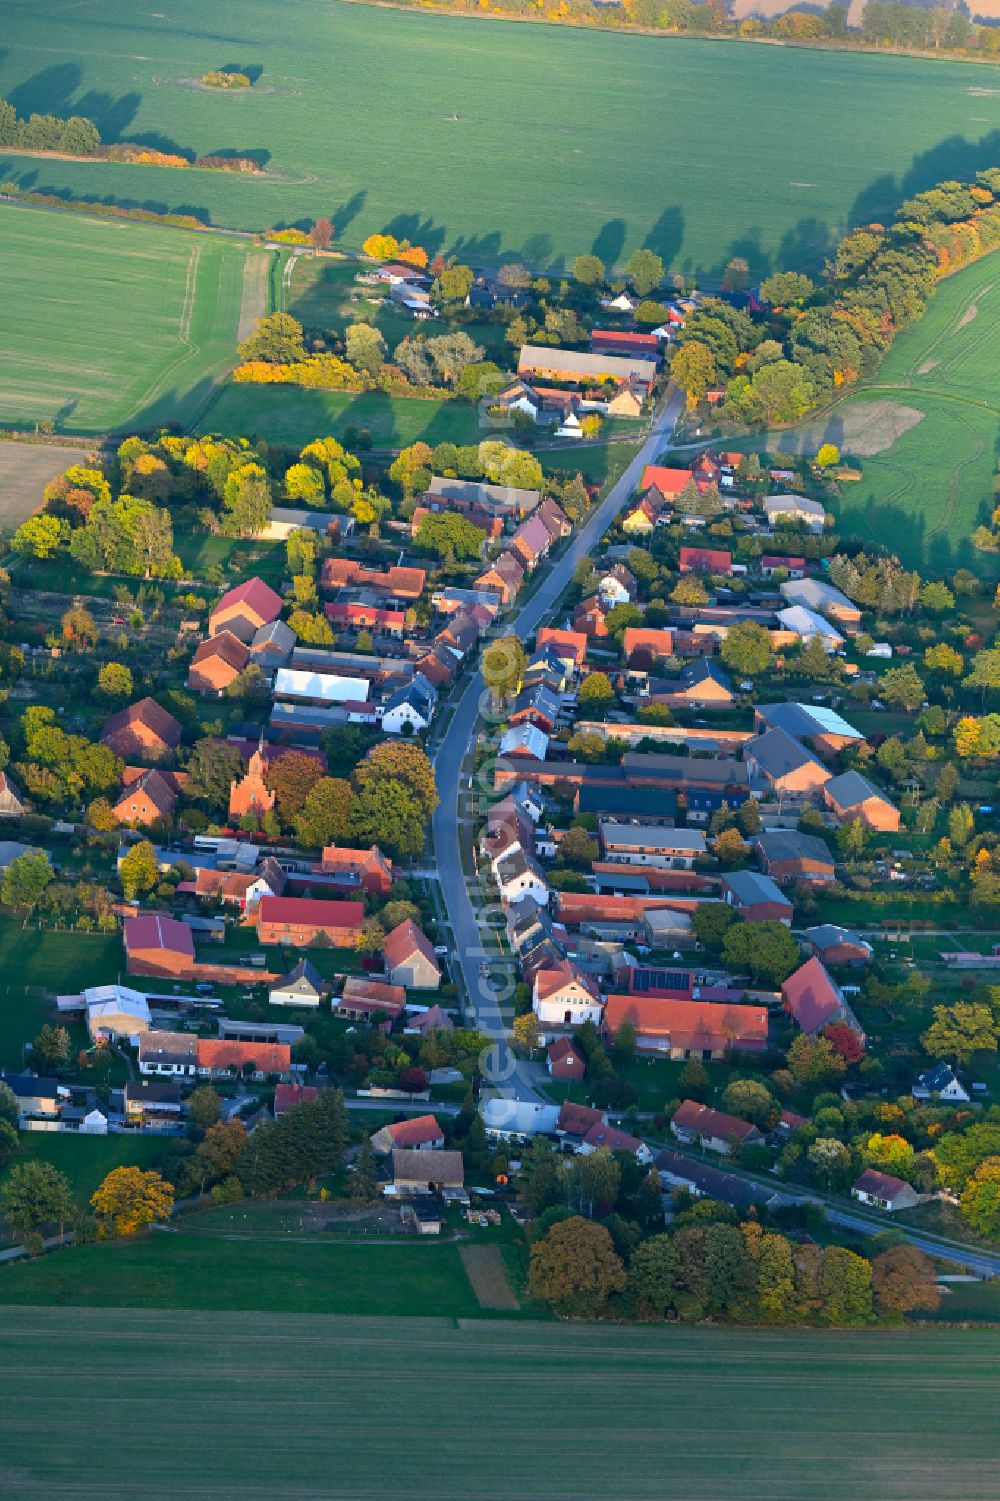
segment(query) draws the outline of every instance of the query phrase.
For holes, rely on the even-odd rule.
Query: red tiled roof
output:
[[[394,1148],[416,1148],[427,1142],[442,1139],[444,1134],[434,1115],[430,1114],[391,1124],[388,1128]]]
[[[792,973],[782,984],[782,995],[787,1009],[804,1031],[811,1034],[836,1017],[841,1012],[841,1000],[833,981],[819,958],[814,956]]]
[[[659,341],[655,335],[629,331],[624,331],[593,329],[591,336],[592,344],[598,343],[606,345],[623,345],[641,350],[649,350],[655,353],[659,353]]]
[[[564,959],[556,966],[542,968],[535,973],[534,981],[539,1000],[543,1000],[559,991],[566,985],[576,982],[596,997],[595,987],[590,979],[581,973],[570,960]]]
[[[418,952],[434,966],[439,968],[432,944],[416,923],[411,918],[407,918],[386,935],[383,947],[386,966],[390,971]]]
[[[567,1056],[574,1057],[579,1057],[579,1051],[570,1038],[561,1036],[547,1047],[547,1056],[553,1063],[558,1062]]]
[[[290,1066],[290,1048],[288,1044],[250,1042],[222,1039],[210,1039],[198,1038],[198,1067],[219,1070],[233,1067],[240,1068],[251,1062],[258,1073],[286,1073]]]
[[[727,550],[682,546],[679,555],[679,563],[682,570],[686,567],[693,568],[701,568],[728,573],[732,565],[732,554]]]
[[[280,596],[258,577],[254,577],[236,586],[224,594],[213,609],[212,618],[237,606],[245,607],[247,614],[256,617],[261,624],[269,623],[280,615],[282,604]]]
[[[909,1183],[892,1175],[883,1173],[870,1167],[864,1171],[853,1185],[854,1189],[890,1201],[900,1192],[911,1187]]]
[[[731,1139],[744,1140],[756,1130],[753,1124],[727,1113],[714,1110],[693,1100],[684,1100],[671,1119],[671,1123],[706,1136],[727,1141]]]
[[[192,659],[192,667],[211,659],[219,658],[238,673],[246,666],[250,656],[249,648],[229,631],[224,629],[219,634],[199,644]]]
[[[361,974],[345,978],[342,996],[343,1001],[367,1001],[380,1006],[393,1006],[401,1008],[405,1005],[406,997],[405,987],[370,978]]]
[[[178,721],[152,698],[147,696],[110,717],[104,726],[100,739],[106,743],[118,736],[122,731],[130,733],[135,725],[142,725],[151,732],[170,749],[175,748],[181,739],[181,727]]]
[[[655,485],[666,498],[677,497],[693,477],[692,470],[652,465],[647,465],[643,472],[640,488],[643,492]]]
[[[645,648],[652,652],[654,656],[670,656],[673,651],[673,632],[667,628],[626,627],[623,638],[623,646],[626,660],[635,649]]]
[[[139,914],[126,919],[124,925],[124,941],[127,954],[141,951],[158,950],[171,952],[190,960],[194,960],[194,946],[192,932],[188,925],[176,919],[159,914]]]
[[[540,648],[547,645],[553,648],[558,656],[571,656],[578,667],[585,661],[588,647],[588,638],[585,633],[551,628],[540,628],[536,635],[536,647]]]
[[[765,1007],[616,994],[607,996],[604,1017],[605,1028],[612,1036],[625,1021],[632,1022],[638,1037],[669,1038],[673,1047],[695,1049],[767,1045],[768,1015]]]
[[[583,1143],[594,1148],[603,1148],[612,1152],[619,1151],[635,1153],[643,1146],[641,1140],[614,1127],[596,1122],[585,1134]]]
[[[362,928],[364,918],[364,908],[360,902],[291,897],[265,896],[259,904],[259,920],[261,924],[288,924],[340,929]]]
[[[293,1083],[280,1083],[275,1087],[274,1106],[275,1118],[302,1104],[314,1102],[318,1096],[318,1091],[316,1087]]]
[[[561,1106],[555,1130],[573,1135],[585,1136],[592,1127],[603,1123],[604,1113],[597,1109],[565,1100]]]

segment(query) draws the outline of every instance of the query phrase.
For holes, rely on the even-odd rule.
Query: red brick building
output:
[[[393,882],[393,872],[391,862],[374,844],[369,850],[362,850],[328,845],[323,851],[320,867],[323,874],[343,879],[345,886],[357,886],[367,894],[382,897],[388,896]]]
[[[269,764],[261,742],[250,758],[248,770],[244,777],[231,783],[229,810],[229,819],[236,820],[251,813],[259,818],[274,808],[276,794],[266,786],[266,776]]]
[[[258,936],[261,944],[283,943],[295,947],[305,947],[314,943],[343,948],[355,947],[361,937],[364,921],[364,910],[361,902],[343,901],[327,901],[310,898],[286,897],[263,897],[258,908]]]
[[[186,924],[170,917],[158,914],[137,914],[124,922],[124,942],[128,973],[133,974],[177,978],[190,976],[195,966],[195,955],[192,931]]]
[[[196,650],[189,669],[187,686],[194,691],[207,696],[219,696],[239,675],[250,659],[249,648],[229,630],[223,630],[219,634],[200,644]]]
[[[226,630],[243,642],[249,644],[260,627],[269,624],[280,615],[282,604],[280,596],[259,578],[255,577],[242,583],[224,594],[212,612],[209,621],[209,635],[215,636]]]
[[[182,730],[178,721],[149,696],[110,717],[106,723],[100,737],[101,741],[124,759],[157,760],[170,755],[180,743]]]

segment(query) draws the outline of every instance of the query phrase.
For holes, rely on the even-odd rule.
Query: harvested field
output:
[[[54,444],[50,445],[2,442],[0,446],[0,529],[14,529],[41,507],[44,487],[71,465],[85,462],[88,456],[87,450]]]
[[[994,1501],[999,1443],[995,1417],[1000,1391],[1000,1334],[992,1330],[910,1330],[891,1333],[686,1329],[468,1320],[305,1317],[288,1312],[201,1314],[194,1320],[171,1312],[25,1308],[0,1310],[0,1339],[15,1379],[4,1384],[0,1482],[16,1500],[146,1501],[157,1494],[188,1501],[336,1501],[375,1496],[384,1501],[448,1501],[473,1495],[501,1501],[793,1501],[936,1501],[945,1493],[970,1501]],[[392,1445],[371,1419],[391,1403]],[[96,1422],[90,1390],[114,1420]]]
[[[480,1306],[490,1310],[517,1311],[520,1306],[509,1280],[499,1247],[495,1245],[463,1245],[460,1249],[460,1258]]]

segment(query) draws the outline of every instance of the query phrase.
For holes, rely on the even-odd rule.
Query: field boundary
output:
[[[473,1291],[481,1307],[490,1310],[517,1312],[520,1308],[520,1304],[511,1285],[499,1246],[495,1245],[466,1244],[459,1248],[459,1256]]]

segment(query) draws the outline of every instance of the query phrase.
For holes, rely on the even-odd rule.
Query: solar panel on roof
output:
[[[665,990],[676,991],[686,995],[692,991],[692,977],[690,971],[678,971],[646,967],[633,969],[631,973],[631,993],[643,994],[656,990]]]

